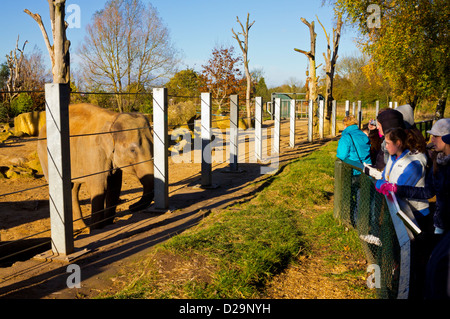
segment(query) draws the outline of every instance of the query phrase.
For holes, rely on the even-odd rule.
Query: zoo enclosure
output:
[[[155,89],[151,96],[153,100],[153,131],[155,135],[155,154],[165,154],[158,159],[153,157],[155,168],[155,181],[159,180],[158,185],[155,184],[155,208],[164,209],[168,207],[168,193],[167,189],[168,181],[167,163],[169,142],[168,127],[167,123],[168,97],[166,89]],[[72,215],[64,212],[70,210],[69,206],[70,201],[66,195],[50,195],[52,205],[56,200],[61,200],[61,206],[52,220],[58,220],[59,228],[52,223],[51,237],[52,249],[56,254],[65,255],[70,254],[73,237],[72,231],[68,225],[72,225]],[[208,159],[208,152],[210,157],[211,148],[207,150],[212,138],[211,131],[211,97],[209,93],[203,93],[200,98],[201,102],[201,114],[200,121],[202,140],[202,186],[207,186],[211,181],[211,163]],[[256,144],[254,156],[260,160],[264,160],[261,145],[263,141],[262,131],[263,113],[262,107],[263,103],[262,98],[255,98],[255,128],[254,132]],[[68,97],[61,97],[60,85],[56,93],[51,93],[46,99],[46,105],[48,116],[46,120],[54,123],[59,121],[57,114],[60,109],[59,105],[68,101]],[[238,96],[230,96],[230,103],[229,136],[231,141],[237,141],[240,134],[238,129],[239,117],[239,105]],[[274,124],[271,153],[271,157],[276,158],[280,151],[280,116],[276,115]],[[231,142],[229,149],[229,158],[230,170],[237,170],[238,143]],[[71,182],[70,175],[62,176],[60,167],[55,176],[61,180],[65,180],[66,186]],[[0,195],[0,197],[4,198],[15,193],[29,191],[36,188],[22,190]],[[291,136],[291,147],[295,147],[295,130],[290,132]],[[62,125],[55,125],[55,131],[59,137]],[[65,143],[50,141],[46,143],[52,146]],[[279,114],[279,104],[277,99],[275,114]],[[61,158],[52,154],[51,158]],[[51,109],[50,103],[57,109]],[[277,169],[276,165],[268,168]],[[1,259],[7,258],[11,256],[2,256]],[[2,246],[10,244],[3,242]],[[50,186],[46,184],[38,187]],[[52,102],[52,96],[56,100]],[[156,172],[162,175],[157,176]],[[36,234],[24,238],[32,237]],[[64,187],[56,187],[60,189]]]
[[[167,124],[168,98],[179,99],[193,98],[200,101],[201,107],[200,124],[202,164],[201,178],[203,187],[207,187],[212,184],[211,165],[211,157],[212,147],[207,148],[213,140],[212,118],[219,115],[212,114],[212,101],[210,93],[204,93],[199,97],[184,97],[168,96],[166,89],[156,89],[151,93],[140,93],[151,97],[153,104],[153,128],[157,143],[155,143],[155,154],[164,155],[148,161],[154,160],[155,170],[159,175],[155,174],[155,181],[159,180],[158,185],[155,184],[155,207],[163,210],[167,209],[169,201],[168,190],[168,148],[170,143],[168,131],[170,128]],[[238,171],[238,167],[239,139],[239,101],[238,96],[230,96],[229,101],[229,139],[235,143],[230,143],[228,156],[230,170]],[[308,141],[312,142],[316,135],[312,133],[318,129],[319,138],[324,137],[324,120],[323,103],[319,103],[318,107],[309,100],[308,107]],[[253,132],[255,143],[255,157],[259,160],[264,160],[261,145],[264,138],[262,133],[263,111],[263,102],[261,98],[254,98],[254,106],[255,128]],[[53,229],[51,241],[53,245],[59,241],[64,248],[53,247],[54,252],[60,254],[70,253],[71,247],[67,251],[65,246],[73,240],[72,230],[63,228],[72,224],[72,214],[66,214],[67,220],[60,224],[61,231]],[[280,150],[281,99],[277,98],[273,101],[274,111],[274,122],[272,132],[272,144],[271,155],[275,159]],[[303,112],[295,101],[288,103],[289,109],[290,142],[289,146],[293,148],[296,144],[295,127],[298,117]],[[331,137],[336,136],[337,127],[336,122],[336,103],[334,103],[331,132]],[[315,108],[318,113],[318,123],[313,122]],[[77,92],[72,92],[72,94],[86,95],[99,93]],[[0,197],[5,197],[13,193],[0,194]],[[98,96],[104,96],[112,93],[102,93]],[[271,168],[276,169],[276,162],[274,162]],[[134,93],[126,95],[138,95]],[[0,257],[2,259],[10,256]],[[7,245],[7,242],[0,245]],[[194,124],[189,124],[190,128]],[[31,235],[26,238],[35,236]],[[44,187],[49,185],[41,185]]]

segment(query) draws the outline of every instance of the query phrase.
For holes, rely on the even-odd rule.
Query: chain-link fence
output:
[[[387,200],[385,196],[377,192],[375,188],[374,179],[362,172],[362,167],[357,163],[344,162],[338,159],[335,163],[335,191],[334,216],[356,230],[358,234],[369,265],[368,270],[374,270],[374,286],[377,290],[378,297],[384,299],[408,298],[410,271],[410,240],[407,229],[398,215],[398,207],[395,199]]]

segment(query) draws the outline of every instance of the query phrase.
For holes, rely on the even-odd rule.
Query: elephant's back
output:
[[[105,124],[112,123],[117,115],[117,113],[91,104],[87,104],[73,104],[69,106],[69,111],[70,131],[71,135],[77,134],[100,133],[105,130]]]

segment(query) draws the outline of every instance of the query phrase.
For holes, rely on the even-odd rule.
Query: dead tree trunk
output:
[[[249,12],[247,16],[246,26],[245,29],[237,16],[237,22],[240,24],[242,31],[237,33],[237,35],[233,29],[232,30],[233,35],[234,33],[234,37],[237,41],[243,54],[243,59],[246,77],[247,80],[246,97],[247,124],[250,128],[251,124],[251,110],[250,106],[251,84],[251,75],[249,70],[248,49],[248,34],[250,29],[255,22],[255,21],[249,24]],[[244,38],[242,41],[239,37],[241,34]]]
[[[308,81],[309,87],[309,98],[315,102],[318,96],[317,91],[318,78],[316,75],[315,49],[316,45],[316,37],[317,35],[314,30],[314,20],[310,23],[305,19],[301,17],[301,21],[306,25],[307,25],[310,31],[310,38],[311,48],[309,52],[303,50],[297,49],[293,49],[296,51],[304,54],[308,57],[309,61],[309,83]]]
[[[437,120],[443,118],[444,116],[448,94],[448,90],[446,89],[444,89],[438,101],[438,102],[435,113],[435,119]]]
[[[327,53],[323,53],[326,64],[325,70],[326,72],[326,90],[325,103],[327,112],[326,115],[326,119],[331,119],[332,105],[333,99],[333,84],[335,68],[336,63],[338,55],[338,50],[341,31],[342,25],[342,18],[339,14],[336,28],[333,28],[333,48],[331,53],[330,37],[322,23],[317,16],[318,21],[321,25],[325,34],[327,41]]]
[[[24,56],[24,50],[26,45],[28,41],[26,41],[23,45],[21,50],[18,46],[19,44],[19,36],[18,36],[15,49],[11,51],[9,55],[6,55],[7,62],[7,66],[9,70],[9,75],[6,84],[9,92],[8,96],[10,104],[14,98],[20,93],[16,92],[21,88],[20,78],[21,68],[23,62]],[[20,52],[18,57],[17,52]]]
[[[67,39],[66,32],[68,25],[65,21],[65,0],[47,0],[49,5],[51,23],[53,40],[53,45],[51,45],[48,35],[43,23],[40,15],[31,13],[28,9],[23,10],[37,22],[41,30],[48,51],[51,59],[52,64],[53,82],[56,83],[70,83],[70,56],[69,51],[70,43]]]

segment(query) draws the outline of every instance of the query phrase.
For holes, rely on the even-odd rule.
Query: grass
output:
[[[364,258],[356,233],[347,229],[333,218],[334,165],[337,142],[331,142],[309,156],[299,159],[289,164],[278,174],[260,183],[261,190],[257,196],[246,202],[237,204],[227,209],[213,212],[197,226],[167,241],[130,269],[125,270],[120,279],[124,288],[110,298],[257,298],[263,296],[264,287],[278,274],[294,263],[299,262],[300,256],[322,254],[329,268],[344,263],[358,264]],[[365,271],[361,265],[352,268],[337,279],[359,278],[364,275]]]

